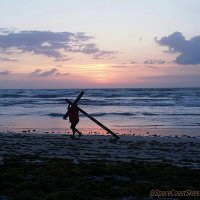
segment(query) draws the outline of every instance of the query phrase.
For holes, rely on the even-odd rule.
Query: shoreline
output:
[[[148,126],[150,127],[137,127],[119,128],[115,128],[109,127],[112,131],[120,136],[121,135],[143,136],[155,136],[155,135],[159,137],[167,136],[174,137],[193,137],[200,138],[200,127],[180,127],[182,128],[176,127],[171,127],[173,128],[165,127],[158,127],[152,126],[154,127]],[[0,133],[40,133],[45,134],[43,133],[54,134],[71,134],[71,130],[69,127],[63,128],[34,128],[30,127],[16,128],[9,128],[11,127],[4,128],[0,126]],[[83,133],[83,135],[107,135],[107,132],[101,128],[93,127],[88,128],[84,127],[77,127],[79,131]]]

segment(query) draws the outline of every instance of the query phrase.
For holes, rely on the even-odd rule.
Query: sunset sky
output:
[[[200,87],[200,0],[194,0],[91,0],[36,0],[32,1],[22,0],[7,0],[5,1],[0,1],[0,17],[1,21],[0,28],[0,88],[91,88],[122,87]]]

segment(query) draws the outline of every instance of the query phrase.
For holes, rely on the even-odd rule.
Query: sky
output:
[[[199,0],[119,0],[36,0],[32,1],[22,0],[8,0],[0,2],[0,89],[25,88],[112,88],[183,87],[200,87],[200,14],[199,10],[200,4]]]

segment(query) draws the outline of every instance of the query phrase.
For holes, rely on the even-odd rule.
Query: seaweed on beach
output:
[[[1,166],[0,164],[0,196],[6,196],[8,200],[69,200],[97,200],[122,199],[125,197],[136,197],[145,198],[149,197],[151,189],[168,190],[172,189],[181,190],[189,189],[194,190],[199,190],[200,182],[200,170],[196,170],[187,168],[182,168],[163,163],[149,163],[138,161],[134,161],[127,163],[120,162],[114,163],[93,160],[85,162],[75,163],[69,160],[56,158],[45,158],[34,156],[21,156],[17,157],[5,157]],[[193,197],[191,199],[199,199]]]

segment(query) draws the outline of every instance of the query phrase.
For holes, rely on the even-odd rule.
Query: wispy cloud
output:
[[[130,66],[126,65],[113,65],[110,67],[115,68],[120,68],[118,69],[123,68],[128,68]]]
[[[12,72],[9,71],[0,71],[0,75],[8,75]]]
[[[8,54],[12,54],[17,52],[22,53],[27,52],[32,54],[41,55],[47,56],[55,59],[55,61],[65,61],[69,59],[66,55],[66,52],[76,52],[91,55],[97,58],[113,54],[116,52],[112,51],[108,51],[99,49],[96,44],[90,42],[88,41],[94,37],[88,36],[83,32],[76,33],[66,32],[39,31],[10,31],[6,29],[2,29],[0,32],[0,53]]]
[[[52,69],[48,71],[45,71],[39,74],[40,77],[45,77],[54,75],[59,71],[55,68]]]
[[[131,61],[130,59],[130,64],[136,64],[138,62],[134,61]]]
[[[2,28],[1,26],[0,31],[1,36],[3,34],[7,34],[5,35],[12,33],[13,33],[17,30],[14,28]]]
[[[144,64],[164,64],[167,62],[164,60],[154,60],[148,59],[150,60],[146,60],[145,59]]]
[[[71,60],[71,58],[57,58],[53,61],[58,62],[65,62]]]
[[[42,70],[41,69],[37,69],[29,74],[31,75],[29,76],[34,76],[32,77],[36,76],[39,76],[42,72]]]
[[[62,73],[58,72],[54,75],[57,76],[68,76],[70,74],[68,73]]]
[[[37,69],[31,73],[30,72],[29,76],[34,77],[42,77],[57,76],[66,76],[70,74],[68,73],[60,73],[58,69],[54,68],[53,69],[46,71],[42,71],[41,69]]]
[[[100,59],[104,57],[106,57],[115,58],[112,56],[111,55],[118,53],[114,51],[104,51],[100,50],[96,52],[95,52],[93,56],[93,59]]]
[[[69,51],[72,52],[79,52],[90,55],[93,55],[93,59],[99,59],[104,57],[113,56],[111,55],[118,53],[115,51],[107,51],[99,49],[96,44],[92,43],[86,43],[88,44],[84,44],[74,45],[74,47],[70,49],[69,47]]]
[[[186,64],[184,65],[191,64],[200,64],[200,36],[196,36],[188,40],[185,39],[184,35],[180,32],[174,32],[174,33],[168,36],[165,36],[160,39],[155,38],[155,41],[160,45],[164,46],[168,46],[169,48],[168,52],[171,53],[179,53],[179,54],[176,58],[175,62],[179,64]]]
[[[14,58],[0,58],[0,61],[7,62],[18,62],[18,59]]]

